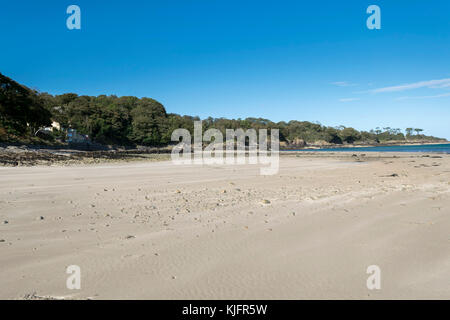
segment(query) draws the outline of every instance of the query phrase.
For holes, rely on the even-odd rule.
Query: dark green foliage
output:
[[[132,130],[131,131],[131,137],[132,141],[146,145],[158,145],[162,144],[162,135],[166,130],[167,122],[166,124],[167,116],[166,111],[162,104],[152,99],[146,98],[142,98],[131,111],[132,122],[131,123]]]
[[[97,97],[87,96],[80,96],[74,93],[69,93],[55,96],[45,93],[38,93],[27,88],[0,74],[0,140],[8,141],[8,134],[33,136],[39,127],[48,126],[52,120],[59,123],[63,129],[71,128],[76,129],[79,133],[88,135],[92,141],[104,144],[163,146],[171,143],[171,133],[178,128],[186,128],[193,137],[194,121],[201,120],[197,117],[167,114],[163,105],[157,101],[149,98],[123,97],[101,95]],[[229,119],[209,117],[203,120],[203,130],[214,128],[220,130],[225,137],[226,129],[261,129],[279,129],[281,142],[296,143],[302,141],[308,143],[330,143],[334,144],[353,143],[370,143],[426,139],[435,139],[420,134],[423,129],[406,128],[406,136],[398,129],[386,128],[360,132],[350,127],[327,127],[320,124],[306,121],[273,122],[263,118]],[[52,136],[46,140],[57,138],[63,140],[65,132],[54,131]]]
[[[46,126],[51,124],[50,120],[51,114],[45,107],[45,99],[35,91],[19,84],[13,80],[1,74],[0,75],[0,124],[1,130],[0,138],[10,135],[17,136],[23,135],[27,133],[31,135],[41,126]]]
[[[348,127],[350,128],[344,128],[339,134],[342,140],[348,143],[353,143],[361,139],[361,133],[354,129],[354,128]]]

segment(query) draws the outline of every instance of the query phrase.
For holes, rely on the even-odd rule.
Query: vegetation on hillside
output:
[[[45,106],[42,96],[36,92],[0,74],[0,140],[8,140],[9,137],[33,136],[37,129],[42,126],[50,125],[51,113]]]
[[[53,121],[59,123],[62,128],[75,128],[79,133],[88,135],[92,141],[103,144],[128,145],[163,146],[171,143],[171,133],[178,128],[187,128],[193,136],[194,121],[201,119],[196,117],[167,113],[163,105],[154,99],[146,98],[107,96],[81,96],[71,93],[54,96],[32,90],[0,74],[0,142],[35,141],[37,136],[50,142],[57,138],[64,139],[64,131],[54,130],[51,135],[39,135],[38,128],[45,126],[49,126]],[[257,118],[236,119],[214,118],[203,119],[203,129],[215,128],[225,133],[225,129],[265,129],[278,128],[280,132],[280,141],[293,145],[314,144],[378,143],[420,140],[434,141],[439,139],[421,134],[423,130],[418,128],[406,128],[405,134],[398,128],[377,128],[369,132],[356,130],[350,127],[330,127],[306,121],[273,122],[267,119]]]

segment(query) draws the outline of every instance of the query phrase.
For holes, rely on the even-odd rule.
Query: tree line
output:
[[[198,117],[168,113],[163,105],[154,99],[129,96],[118,97],[113,95],[88,96],[69,93],[58,95],[37,92],[26,87],[5,76],[0,73],[0,141],[5,142],[36,137],[39,127],[48,126],[53,122],[59,123],[63,130],[54,130],[51,135],[40,135],[40,139],[64,139],[65,135],[64,129],[72,128],[81,134],[88,135],[93,142],[112,145],[130,145],[163,146],[171,143],[171,133],[178,128],[186,128],[193,134],[194,122],[201,119]],[[280,133],[280,141],[296,145],[304,143],[332,143],[336,144],[362,142],[367,143],[421,139],[435,139],[419,134],[424,130],[416,128],[406,128],[404,134],[401,129],[383,128],[376,128],[370,131],[359,131],[350,127],[332,127],[307,121],[272,122],[271,120],[260,118],[232,119],[210,117],[202,120],[203,129],[216,128],[224,134],[226,129],[263,129],[278,128]]]

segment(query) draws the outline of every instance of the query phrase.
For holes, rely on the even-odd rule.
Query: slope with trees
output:
[[[96,97],[68,93],[54,96],[47,93],[40,93],[30,89],[0,74],[0,141],[7,142],[21,141],[36,143],[36,129],[48,125],[53,121],[60,124],[62,131],[54,130],[51,137],[44,140],[39,140],[38,143],[49,143],[56,138],[64,139],[64,130],[70,128],[75,129],[81,134],[87,135],[93,142],[111,145],[134,146],[138,145],[151,146],[164,146],[171,143],[171,133],[178,128],[186,128],[193,134],[194,122],[201,118],[190,116],[167,113],[163,105],[154,99],[126,96],[122,97],[101,95]],[[336,144],[351,144],[404,143],[414,141],[441,141],[437,138],[423,135],[423,129],[406,127],[405,134],[398,128],[376,128],[370,131],[359,131],[350,127],[330,127],[317,123],[293,120],[288,122],[283,121],[276,123],[263,118],[230,119],[209,117],[203,120],[203,129],[216,128],[224,134],[226,129],[269,129],[276,128],[280,130],[280,140],[284,146],[303,146],[307,144],[319,145]]]

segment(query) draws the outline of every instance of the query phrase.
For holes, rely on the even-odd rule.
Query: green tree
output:
[[[353,128],[350,127],[343,129],[340,134],[342,140],[348,143],[353,143],[361,138],[361,133],[356,130]]]
[[[4,129],[5,131],[14,135],[22,135],[27,133],[32,136],[40,126],[45,126],[50,125],[51,121],[50,120],[51,114],[45,107],[45,101],[41,98],[37,92],[30,89],[1,74],[0,75],[0,124]]]
[[[415,128],[414,130],[418,136],[420,133],[421,132],[425,131],[424,130],[419,128]]]
[[[132,141],[146,145],[160,145],[164,127],[166,125],[165,121],[167,116],[164,106],[155,100],[147,98],[143,98],[138,102],[136,107],[131,111],[132,121]]]

